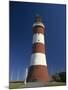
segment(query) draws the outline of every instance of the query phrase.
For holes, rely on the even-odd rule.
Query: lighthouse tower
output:
[[[33,38],[32,47],[32,51],[31,60],[28,72],[27,81],[28,82],[33,82],[37,81],[37,82],[39,81],[44,82],[42,81],[47,82],[49,78],[48,77],[48,73],[46,60],[46,56],[45,52],[46,54],[45,49],[44,34],[45,28],[44,24],[43,24],[41,19],[40,16],[36,16],[35,19],[35,21],[33,25]]]

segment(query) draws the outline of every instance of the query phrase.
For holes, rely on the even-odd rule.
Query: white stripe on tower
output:
[[[29,65],[43,65],[47,66],[46,61],[46,59],[45,54],[41,53],[33,53],[31,57],[31,64]]]
[[[44,28],[46,27],[42,24],[44,23],[39,22],[35,22],[33,25],[33,27],[38,26],[42,26]]]
[[[41,33],[35,33],[33,36],[33,44],[36,43],[43,43],[44,45],[44,35]]]

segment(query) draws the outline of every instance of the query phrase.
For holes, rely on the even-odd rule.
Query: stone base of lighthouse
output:
[[[29,69],[27,80],[27,82],[47,82],[49,80],[48,75],[47,66],[41,65],[32,65]]]

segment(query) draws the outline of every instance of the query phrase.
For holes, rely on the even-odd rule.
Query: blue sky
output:
[[[10,9],[9,13],[10,11],[9,17],[10,15],[10,22],[9,20],[10,26],[10,56],[9,61],[10,59],[9,65],[10,77],[11,79],[11,74],[13,71],[13,80],[15,80],[17,79],[17,75],[19,71],[19,78],[20,80],[24,80],[25,70],[25,68],[29,66],[30,61],[32,52],[32,39],[33,35],[32,30],[32,26],[34,22],[35,17],[37,14],[40,15],[45,26],[45,33],[46,53],[47,62],[49,75],[54,74],[52,73],[58,72],[64,70],[65,70],[66,64],[65,66],[66,62],[65,64],[66,58],[66,53],[65,55],[66,51],[65,52],[66,48],[66,39],[65,41],[66,37],[66,7],[65,5],[55,4],[50,4],[34,3],[18,2],[12,2],[12,1],[8,4],[10,5]]]

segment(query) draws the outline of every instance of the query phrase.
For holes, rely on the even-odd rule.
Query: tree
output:
[[[60,72],[59,75],[62,82],[66,82],[66,72]]]

